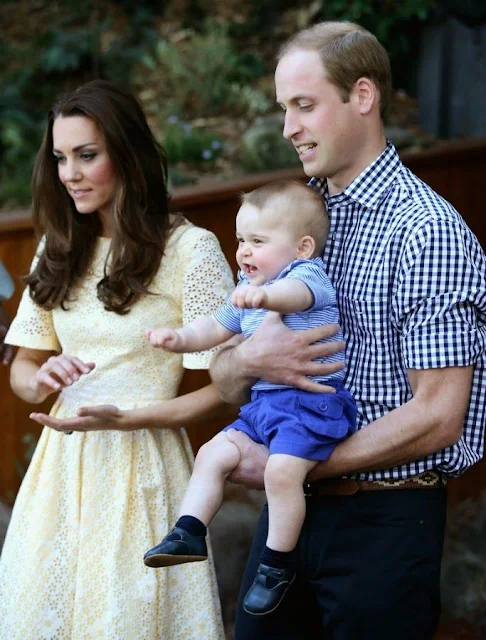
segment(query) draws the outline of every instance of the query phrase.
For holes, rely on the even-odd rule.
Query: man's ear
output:
[[[380,94],[374,82],[368,78],[362,77],[357,80],[352,90],[353,96],[357,102],[359,112],[363,115],[367,115],[372,109],[375,104],[379,109]]]
[[[314,255],[316,246],[315,240],[310,236],[306,235],[300,239],[297,251],[297,258],[309,259]]]

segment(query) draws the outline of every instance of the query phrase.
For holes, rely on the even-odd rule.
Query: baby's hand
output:
[[[268,299],[267,293],[264,287],[262,287],[251,285],[243,285],[236,288],[231,297],[231,301],[234,306],[241,308],[265,308],[268,302],[267,297]]]
[[[145,335],[153,347],[160,348],[173,352],[178,352],[182,351],[184,344],[183,338],[176,330],[169,328],[162,328],[158,329],[146,329]]]

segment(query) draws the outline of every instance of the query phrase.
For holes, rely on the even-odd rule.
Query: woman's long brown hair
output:
[[[107,310],[124,315],[141,295],[149,293],[149,286],[159,267],[164,252],[170,224],[168,205],[166,155],[155,139],[140,106],[132,95],[110,81],[94,80],[63,96],[49,113],[47,126],[34,168],[32,184],[33,198],[33,217],[37,235],[44,238],[45,243],[36,267],[25,279],[33,300],[47,310],[59,306],[65,309],[73,287],[85,274],[93,255],[96,241],[101,232],[101,223],[98,214],[80,215],[59,179],[56,160],[53,154],[53,123],[57,117],[85,116],[93,121],[103,135],[107,151],[117,175],[117,189],[113,207],[113,230],[110,253],[105,266],[104,276],[97,285],[97,295]]]

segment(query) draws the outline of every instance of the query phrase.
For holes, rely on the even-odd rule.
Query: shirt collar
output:
[[[389,187],[395,179],[401,167],[401,161],[395,147],[391,141],[387,140],[387,146],[380,156],[363,170],[344,190],[331,197],[328,192],[327,179],[314,177],[310,179],[309,185],[321,193],[327,202],[332,205],[348,201],[353,201],[367,208],[377,208],[385,196]]]

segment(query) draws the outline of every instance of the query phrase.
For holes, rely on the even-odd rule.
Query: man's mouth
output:
[[[306,143],[308,144],[303,144],[295,145],[297,152],[301,158],[304,157],[312,150],[317,146],[315,143]]]

